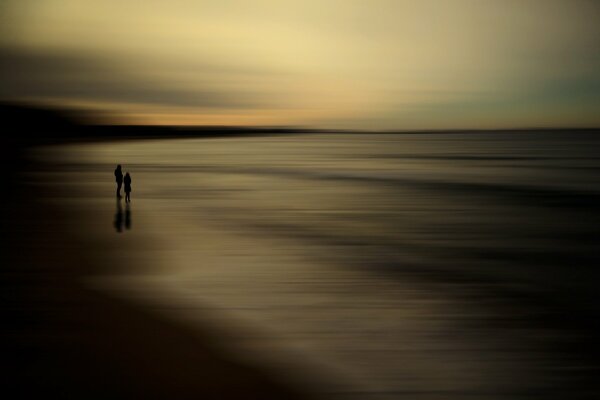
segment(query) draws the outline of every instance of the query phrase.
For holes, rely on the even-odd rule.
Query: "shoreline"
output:
[[[166,319],[139,305],[106,295],[85,285],[85,279],[101,269],[116,269],[115,264],[107,267],[90,258],[88,249],[63,227],[72,222],[64,210],[44,200],[58,195],[46,188],[41,189],[30,182],[23,184],[29,172],[39,169],[39,165],[22,163],[26,167],[15,173],[16,180],[8,185],[13,196],[3,199],[2,228],[6,248],[1,274],[6,299],[2,310],[7,316],[3,333],[3,366],[9,378],[4,390],[22,398],[41,395],[45,398],[136,398],[305,399],[313,396],[254,365],[225,354],[215,344],[214,332],[209,329],[194,329]]]

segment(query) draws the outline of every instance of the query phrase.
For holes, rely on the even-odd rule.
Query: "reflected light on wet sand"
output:
[[[73,228],[87,241],[99,241],[119,267],[89,281],[94,287],[145,304],[163,314],[192,324],[209,322],[223,330],[223,342],[248,359],[260,360],[329,396],[342,398],[391,399],[406,395],[415,398],[558,398],[573,390],[585,371],[584,361],[568,350],[574,333],[596,309],[586,305],[594,292],[588,275],[598,256],[591,246],[599,217],[590,211],[598,199],[598,138],[587,134],[542,133],[504,134],[356,135],[320,135],[231,139],[163,140],[68,145],[36,150],[35,157],[55,166],[38,176],[46,180],[65,182],[63,189],[77,194],[68,200],[82,222]],[[114,204],[111,170],[120,162],[135,177],[135,195],[130,205]],[[132,208],[136,208],[136,228],[132,229]],[[565,324],[564,309],[573,315]],[[577,265],[580,276],[568,272]]]

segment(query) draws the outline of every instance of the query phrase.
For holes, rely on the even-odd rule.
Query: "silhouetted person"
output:
[[[122,184],[123,182],[123,176],[121,168],[121,165],[117,165],[117,166],[114,172],[115,177],[117,185],[117,190],[116,192],[117,198],[121,198],[121,192],[120,194]]]
[[[125,196],[126,194],[125,200],[126,202],[130,202],[131,201],[130,197],[131,189],[131,178],[129,173],[127,172],[124,179],[124,184]]]
[[[120,200],[118,198],[117,201],[117,209],[115,215],[114,222],[114,226],[117,232],[122,232],[123,228],[123,212]]]
[[[127,230],[131,229],[131,215],[130,204],[128,203],[126,204],[125,217],[125,227]]]

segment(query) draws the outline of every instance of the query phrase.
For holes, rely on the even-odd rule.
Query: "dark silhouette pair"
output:
[[[123,178],[122,168],[121,165],[117,165],[117,166],[114,172],[115,177],[117,185],[116,195],[119,200],[122,196],[121,195],[121,188],[124,182],[125,200],[127,203],[131,201],[130,195],[131,191],[131,177],[128,171]]]

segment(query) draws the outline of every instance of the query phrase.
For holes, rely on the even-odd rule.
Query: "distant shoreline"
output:
[[[68,131],[66,135],[51,129],[54,134],[41,137],[37,135],[27,140],[26,147],[32,146],[89,142],[123,141],[136,140],[218,139],[284,136],[295,136],[299,135],[308,136],[323,134],[330,135],[441,135],[458,135],[465,134],[469,135],[540,134],[571,134],[575,133],[595,135],[600,134],[600,128],[544,129],[484,130],[457,130],[389,131],[357,131],[296,129],[296,128],[271,128],[201,127],[186,128],[188,127],[117,125],[83,125],[78,127],[73,131]]]
[[[391,135],[467,134],[512,134],[569,133],[573,132],[595,134],[600,134],[600,127],[522,128],[498,129],[438,129],[394,130],[367,130],[321,129],[298,126],[189,126],[104,124],[78,117],[79,113],[74,110],[53,109],[17,104],[0,103],[0,117],[11,133],[4,136],[3,141],[11,147],[25,147],[49,144],[62,144],[72,142],[100,142],[109,140],[178,139],[227,138],[325,134],[366,135],[376,134]]]

